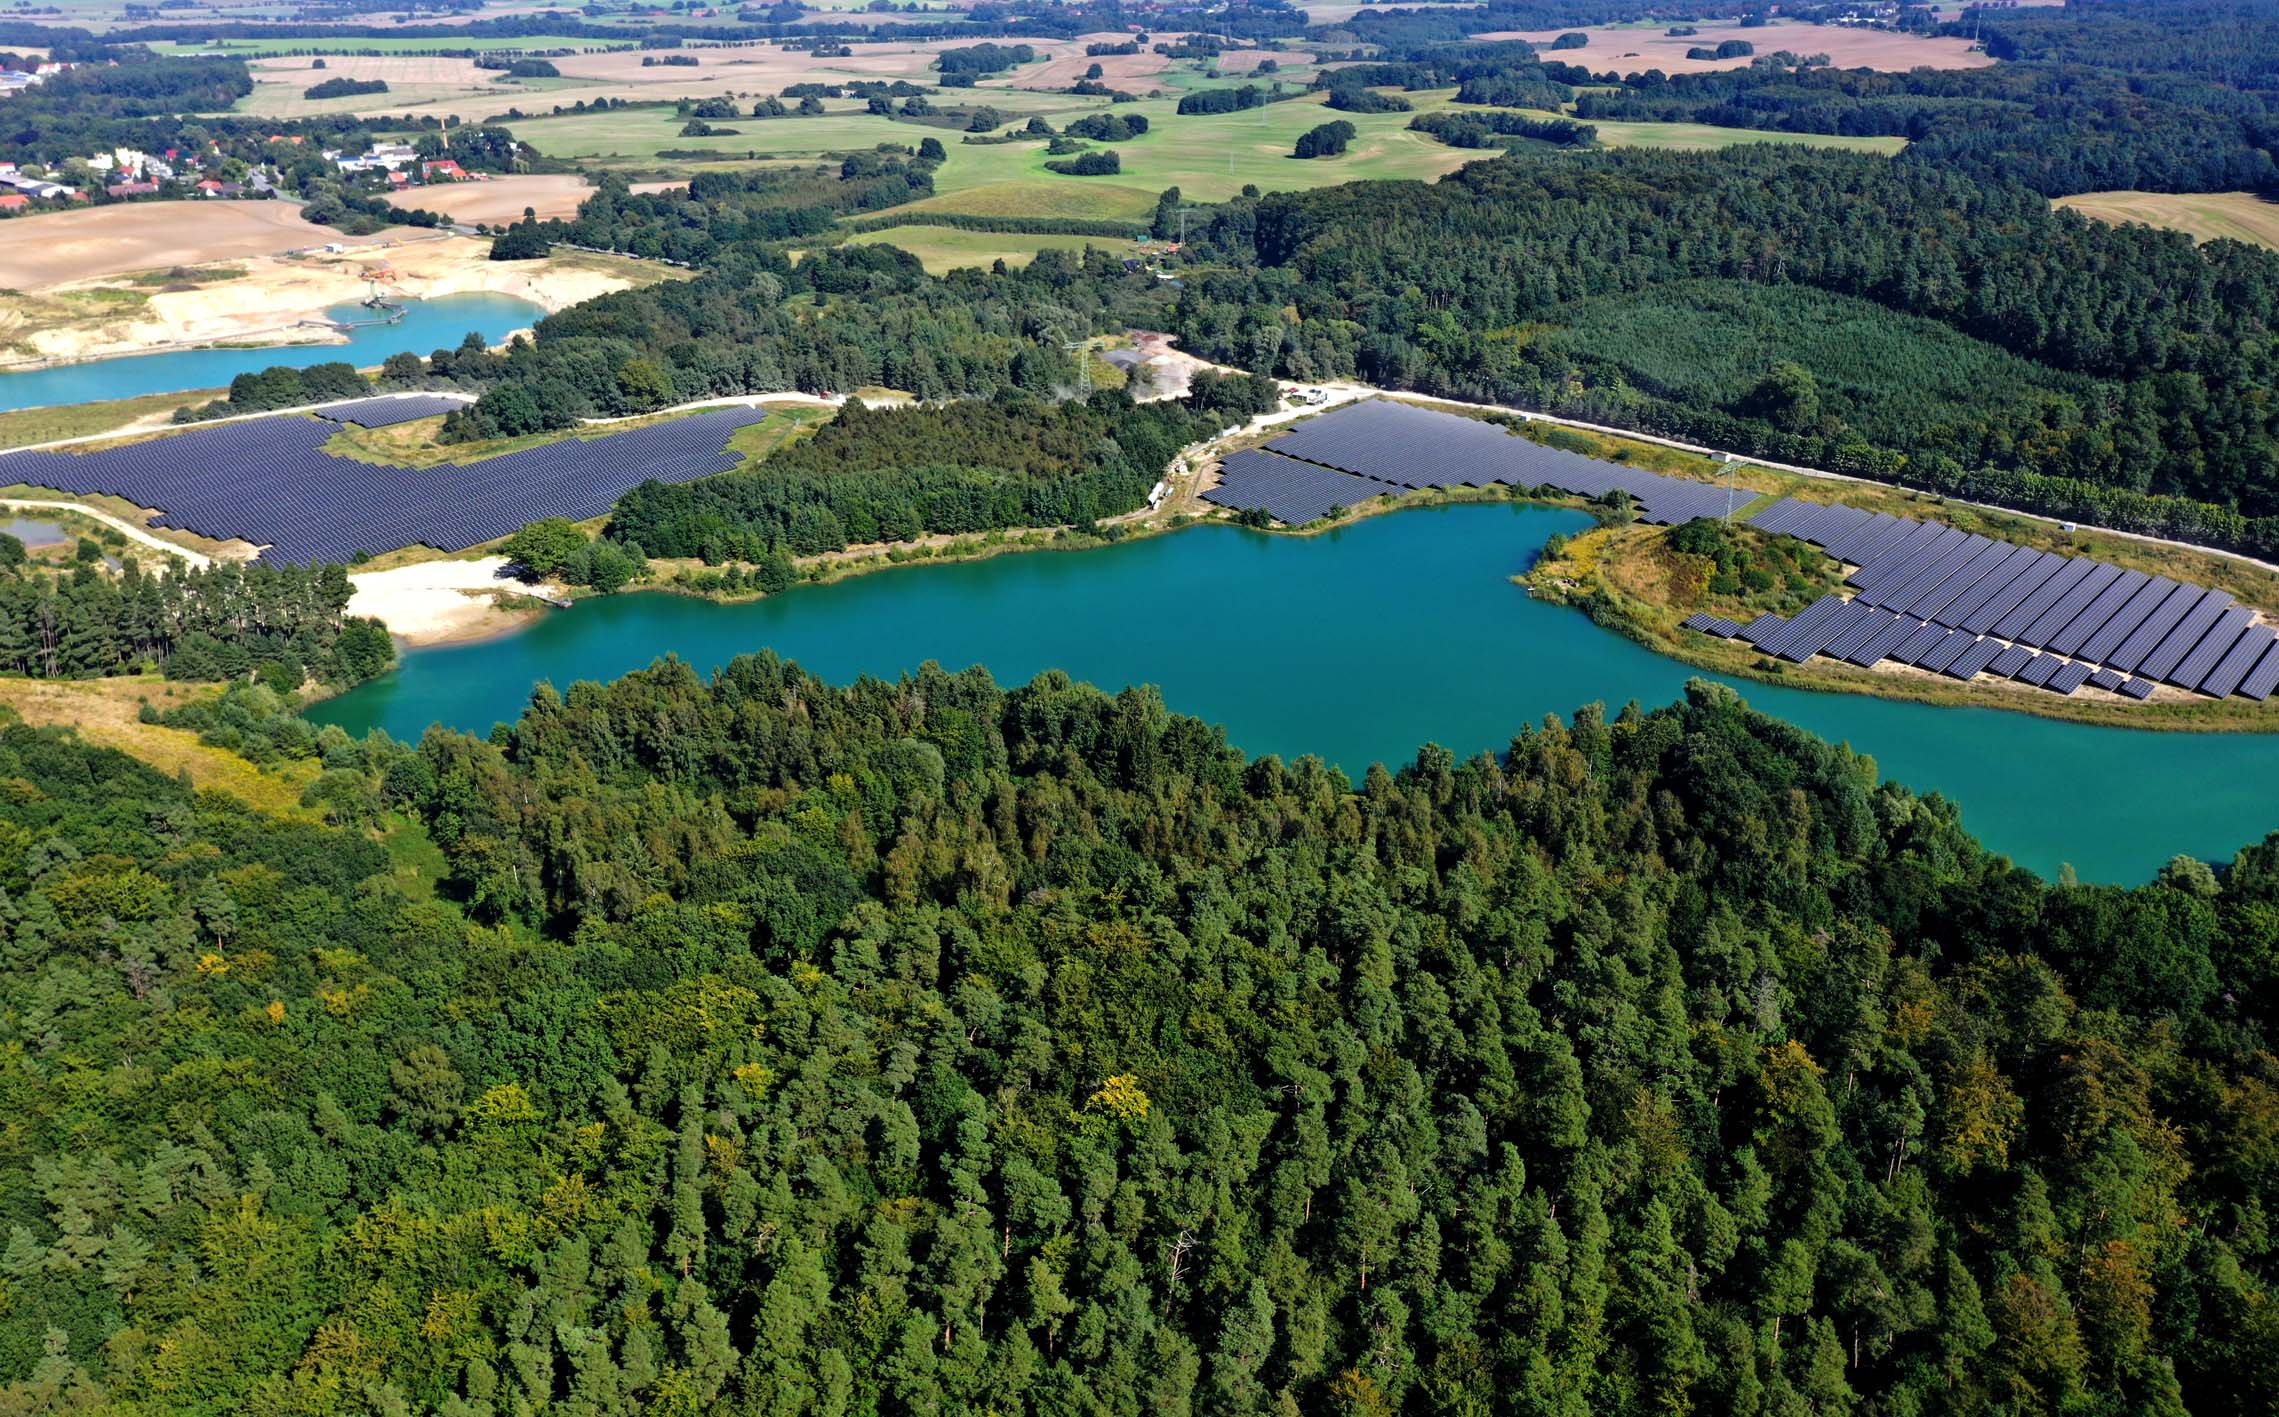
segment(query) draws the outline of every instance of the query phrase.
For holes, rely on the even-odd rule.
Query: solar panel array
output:
[[[19,483],[83,495],[105,494],[165,512],[156,524],[219,539],[239,539],[265,547],[260,559],[268,563],[347,562],[358,552],[380,552],[421,542],[449,552],[501,537],[540,517],[590,518],[605,513],[625,491],[649,479],[675,484],[726,471],[743,460],[724,445],[735,430],[769,417],[767,410],[729,407],[589,440],[567,439],[469,463],[422,468],[366,463],[322,451],[335,425],[293,415],[224,424],[93,453],[29,451],[0,454],[0,484]]]
[[[1684,624],[1684,628],[1692,629],[1721,638],[1730,639],[1740,635],[1743,629],[1738,623],[1725,618],[1703,614],[1696,614],[1688,617]]]
[[[1966,680],[1984,672],[2070,695],[2084,684],[2142,699],[2163,683],[2217,698],[2239,695],[2262,700],[2279,691],[2279,633],[2227,593],[2082,558],[2067,558],[1930,522],[1791,498],[1781,500],[1749,519],[1761,530],[1797,536],[1852,566],[1852,597],[1829,596],[1790,620],[1763,616],[1738,635],[1769,655],[1800,663],[1816,654],[1867,666],[1889,659]]]
[[[369,428],[380,428],[452,412],[465,407],[474,400],[472,396],[441,394],[409,394],[380,396],[331,404],[312,410],[317,418],[337,423],[354,424]]]
[[[1326,468],[1263,450],[1247,450],[1223,458],[1219,484],[1201,494],[1206,501],[1238,509],[1260,508],[1287,525],[1300,526],[1324,515],[1333,508],[1350,506],[1399,491],[1383,483]]]
[[[1261,464],[1240,453],[1227,458],[1221,484],[1203,497],[1222,506],[1264,509],[1286,524],[1299,525],[1335,507],[1361,500],[1340,477],[1358,477],[1376,484],[1371,496],[1406,490],[1499,484],[1528,488],[1547,487],[1595,499],[1619,490],[1630,494],[1643,521],[1670,525],[1727,511],[1730,493],[1720,486],[1664,476],[1535,443],[1495,424],[1382,399],[1351,404],[1309,420],[1263,449],[1297,468]],[[1307,491],[1305,467],[1314,468],[1319,492]],[[1299,515],[1284,515],[1277,504]]]

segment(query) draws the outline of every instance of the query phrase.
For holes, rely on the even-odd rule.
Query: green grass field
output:
[[[864,233],[850,239],[849,244],[889,244],[915,255],[930,274],[939,275],[962,267],[986,267],[1001,259],[1011,266],[1027,265],[1042,250],[1080,251],[1090,246],[1121,255],[1133,248],[1133,243],[1112,238],[1054,234],[1006,234],[913,223]]]
[[[897,210],[916,217],[930,212],[1082,218],[1129,218],[1147,215],[1162,189],[1177,185],[1189,200],[1228,200],[1249,184],[1263,191],[1296,190],[1368,179],[1434,179],[1467,163],[1494,157],[1496,150],[1451,148],[1408,128],[1410,113],[1363,115],[1328,111],[1317,94],[1232,114],[1179,116],[1174,100],[1148,100],[1116,109],[1148,117],[1152,129],[1133,141],[1111,145],[1123,164],[1116,176],[1079,178],[1053,173],[1044,141],[967,146],[954,131],[844,109],[814,118],[722,121],[734,137],[683,138],[679,116],[662,109],[605,112],[516,121],[514,133],[553,157],[608,167],[683,168],[732,162],[750,155],[797,157],[940,139],[948,150],[932,197]],[[1604,123],[1597,126],[1606,145],[1701,151],[1741,143],[1781,142],[1889,153],[1904,147],[1903,139],[1795,135],[1677,123]],[[1297,138],[1313,127],[1341,117],[1358,131],[1347,154],[1303,162],[1290,155]],[[1057,126],[1096,103],[1058,95],[989,90],[986,100],[1013,112],[1024,98]],[[1409,94],[1419,113],[1449,109],[1452,91]],[[659,153],[707,149],[717,157],[665,160]]]
[[[2185,232],[2197,242],[2224,238],[2279,250],[2279,205],[2252,193],[2172,194],[2131,191],[2108,191],[2060,198],[2055,204],[2096,219],[2116,223],[2137,223]]]

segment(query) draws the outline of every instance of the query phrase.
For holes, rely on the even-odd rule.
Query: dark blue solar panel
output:
[[[1821,652],[1831,658],[1847,660],[1871,640],[1881,637],[1898,621],[1898,617],[1879,609],[1866,609],[1853,617],[1852,622],[1845,632],[1826,646]]]
[[[1998,570],[2019,548],[2000,542],[1986,542],[1942,581],[1915,596],[1904,606],[1896,607],[1904,613],[1922,618],[1932,618],[1961,599],[1983,580]]]
[[[1936,672],[1945,670],[1977,641],[1964,633],[1954,632],[1917,661],[1919,667]]]
[[[2038,553],[2038,559],[2021,570],[2018,575],[1981,606],[1958,616],[1946,617],[1959,627],[1974,634],[1985,633],[2070,564],[2066,558],[2050,553]]]
[[[1547,486],[1594,499],[1618,490],[1630,495],[1644,521],[1668,524],[1719,515],[1754,500],[1755,493],[1715,484],[1665,476],[1539,444],[1499,424],[1383,399],[1371,399],[1310,418],[1268,446],[1276,453],[1406,488],[1502,484],[1526,488]]]
[[[1792,635],[1778,653],[1780,658],[1801,663],[1847,634],[1861,619],[1875,613],[1854,601],[1843,601],[1835,612]]]
[[[1791,623],[1787,618],[1768,612],[1758,617],[1740,631],[1739,637],[1760,648],[1775,635],[1785,632]]]
[[[1824,507],[1811,515],[1805,538],[1824,547],[1849,534],[1872,519],[1872,515],[1858,508],[1838,504]]]
[[[1943,671],[1954,678],[1967,680],[1979,673],[2008,648],[1999,641],[1990,639],[1981,639],[1972,643]]]
[[[2062,695],[2071,695],[2090,677],[2092,670],[2090,666],[2077,661],[2062,663],[2042,687]]]
[[[1784,655],[1792,644],[1843,609],[1849,602],[1842,597],[1831,595],[1823,597],[1791,619],[1785,629],[1766,640],[1758,642],[1759,648],[1777,656]]]
[[[2046,684],[2065,661],[2057,657],[2049,655],[2038,655],[2013,676],[2019,681],[2036,687]]]
[[[2028,649],[2013,646],[2002,651],[1989,662],[1987,670],[1999,678],[2012,678],[2035,658],[2034,652]]]
[[[1890,585],[1919,567],[1928,556],[1961,539],[1963,533],[1939,523],[1908,523],[1904,535],[1884,545],[1851,577],[1852,583],[1864,589]]]
[[[2076,652],[2149,584],[2149,578],[2137,571],[2122,571],[2078,617],[2050,638],[2049,647],[2056,652],[2069,655]]]
[[[1862,667],[1869,667],[1888,657],[1914,635],[1925,628],[1922,622],[1906,617],[1896,617],[1873,637],[1846,657],[1851,662]]]
[[[2121,686],[2119,692],[2133,699],[2142,700],[2149,698],[2156,687],[2153,682],[2135,678],[2127,678]]]
[[[326,405],[311,411],[319,418],[338,423],[352,423],[368,428],[378,428],[450,413],[473,403],[473,395],[421,394],[387,395]]]
[[[1960,626],[1975,612],[1989,603],[2024,577],[2041,566],[2045,554],[2026,547],[2013,547],[1979,582],[1957,597],[1954,601],[1927,617],[1954,626]]]
[[[2014,637],[2018,642],[2036,646],[2044,645],[2082,614],[2120,574],[2119,568],[2103,563],[2095,563],[2091,570]]]
[[[2111,670],[2100,668],[2091,673],[2087,681],[2091,686],[2111,692],[2118,692],[2126,681],[2128,677]]]
[[[424,543],[451,552],[495,539],[545,515],[581,520],[603,515],[628,490],[646,480],[679,483],[729,470],[744,460],[725,446],[732,432],[770,416],[767,409],[729,408],[686,416],[611,435],[561,440],[467,463],[418,468],[361,462],[321,450],[338,426],[318,419],[291,415],[214,425],[148,441],[89,453],[27,452],[0,455],[0,482],[21,482],[81,494],[109,494],[165,512],[156,524],[218,539],[236,539],[262,546],[261,560],[272,563],[349,562],[358,554]]]
[[[1286,457],[1264,449],[1236,452],[1222,459],[1219,483],[1201,494],[1204,500],[1234,509],[1261,509],[1287,526],[1301,526],[1316,520],[1336,508],[1350,507],[1387,495],[1398,495],[1402,489],[1389,484]]]
[[[2084,559],[2074,559],[2069,561],[2044,583],[2022,599],[1993,626],[1992,633],[2003,639],[2016,639],[2095,570],[2097,563]]]
[[[2078,657],[2102,663],[2111,657],[2148,617],[2152,616],[2178,589],[2176,582],[2162,576],[2153,578],[2124,604],[2118,612],[2083,643]]]
[[[2239,687],[2247,675],[2279,639],[2279,635],[2267,626],[2251,627],[2243,633],[2215,667],[2197,687],[2200,692],[2218,698],[2226,697]]]
[[[1927,625],[1904,641],[1895,649],[1889,652],[1886,657],[1905,664],[1917,664],[1922,656],[1946,640],[1953,632],[1945,627],[1934,625]]]
[[[1783,498],[1745,520],[1766,533],[1795,534],[1794,527],[1812,515],[1813,505],[1791,498]]]
[[[1918,524],[1883,513],[1875,513],[1826,544],[1825,549],[1838,559],[1859,565],[1863,556],[1871,560],[1881,555],[1894,539],[1914,532]]]
[[[2196,689],[2222,664],[2231,651],[2247,634],[2254,612],[2237,604],[2227,607],[2188,653],[2163,675],[2166,681],[2179,687]]]
[[[2215,630],[2229,612],[2239,609],[2228,593],[2209,589],[2190,607],[2149,654],[2140,660],[2135,671],[2142,677],[2178,683],[2191,688],[2213,665],[2251,616],[2242,614],[2223,643],[2214,647],[2195,673],[2187,679],[2174,677],[2187,660],[2199,654],[2198,645]]]
[[[1958,540],[1950,541],[1926,556],[1916,557],[1912,573],[1902,567],[1878,585],[1874,602],[1896,610],[1912,603],[1914,599],[1929,592],[1975,557],[1987,544],[1982,537],[1964,536]]]
[[[2110,666],[2123,672],[2136,673],[2183,619],[2208,596],[2219,592],[2208,592],[2197,586],[2178,586],[2145,617],[2104,660]],[[2157,679],[2162,676],[2148,670],[2138,676]],[[2222,596],[2227,604],[2229,596]]]
[[[2236,692],[2242,695],[2260,701],[2268,698],[2275,690],[2279,690],[2279,644],[2275,644],[2244,677]]]

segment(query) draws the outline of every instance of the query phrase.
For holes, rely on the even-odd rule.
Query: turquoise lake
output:
[[[394,353],[412,352],[427,356],[439,348],[455,346],[472,330],[491,344],[543,317],[543,310],[531,302],[499,294],[479,293],[408,302],[404,319],[394,324],[369,326],[351,332],[344,343],[241,349],[206,349],[120,357],[35,370],[0,373],[0,411],[126,398],[155,393],[222,388],[238,375],[278,366],[301,367],[344,359],[360,367],[372,367]],[[328,318],[341,323],[367,317],[372,313],[352,303],[326,312]]]
[[[837,683],[867,674],[890,678],[931,658],[954,670],[979,663],[1008,685],[1054,666],[1105,688],[1154,683],[1173,709],[1225,725],[1231,741],[1250,753],[1318,754],[1356,776],[1374,760],[1398,766],[1429,740],[1462,754],[1504,748],[1519,728],[1592,701],[1669,703],[1698,671],[1597,627],[1579,612],[1538,602],[1512,583],[1551,533],[1588,525],[1578,512],[1487,503],[1403,511],[1306,539],[1210,524],[1102,550],[903,568],[732,607],[668,594],[632,594],[585,602],[503,640],[409,652],[395,673],[316,707],[312,719],[414,739],[432,722],[479,732],[518,714],[535,683],[612,678],[671,652],[706,672],[738,654],[771,648]],[[1737,683],[1754,705],[1874,757],[1884,777],[1955,799],[1978,838],[2045,876],[2070,863],[2085,880],[2141,882],[2177,852],[2220,861],[2279,826],[2279,735],[2189,735],[2091,727],[1998,710],[1955,709]]]

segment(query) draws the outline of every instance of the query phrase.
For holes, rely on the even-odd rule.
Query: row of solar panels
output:
[[[1259,508],[1288,525],[1302,525],[1330,511],[1401,490],[1499,484],[1532,488],[1546,486],[1594,499],[1618,490],[1630,495],[1644,521],[1668,525],[1728,511],[1732,495],[1726,488],[1664,476],[1535,443],[1495,424],[1380,399],[1350,404],[1310,420],[1260,450],[1234,454],[1223,460],[1219,484],[1202,495],[1215,504],[1242,509]]]
[[[1762,530],[1797,536],[1858,567],[1850,578],[1858,604],[1976,638],[1981,635],[2113,671],[2146,684],[2167,683],[2220,698],[2238,692],[2266,698],[2279,678],[2279,632],[2255,623],[2255,613],[2222,592],[2085,558],[2069,558],[1923,521],[1866,512],[1857,508],[1784,499],[1749,519]]]
[[[1220,482],[1202,494],[1205,500],[1238,509],[1261,509],[1285,525],[1300,526],[1322,517],[1335,508],[1344,508],[1401,490],[1392,486],[1259,449],[1237,452],[1222,459]]]
[[[1683,627],[1727,639],[1742,638],[1766,654],[1798,664],[1818,655],[1867,667],[1888,660],[1967,681],[1981,673],[2017,680],[2069,696],[2085,683],[2139,699],[2148,698],[2162,680],[2156,676],[2137,675],[1950,628],[1831,594],[1791,619],[1767,613],[1745,627],[1719,617],[1697,614],[1686,619]],[[2263,627],[2244,637],[2198,648],[2165,682],[2220,698],[2235,693],[2261,701],[2279,689],[2279,633]]]
[[[217,426],[90,453],[26,452],[0,454],[0,482],[122,497],[138,506],[164,509],[158,525],[265,546],[261,559],[273,563],[334,562],[420,543],[451,552],[498,538],[542,517],[590,518],[607,512],[626,491],[648,479],[676,483],[726,471],[743,460],[724,446],[735,430],[769,416],[765,409],[731,408],[697,414],[603,437],[563,440],[469,463],[420,468],[357,461],[322,450],[336,425],[293,415]]]
[[[332,422],[379,428],[450,413],[464,407],[473,401],[473,395],[437,394],[401,394],[380,396],[331,404],[312,410],[316,417]]]

